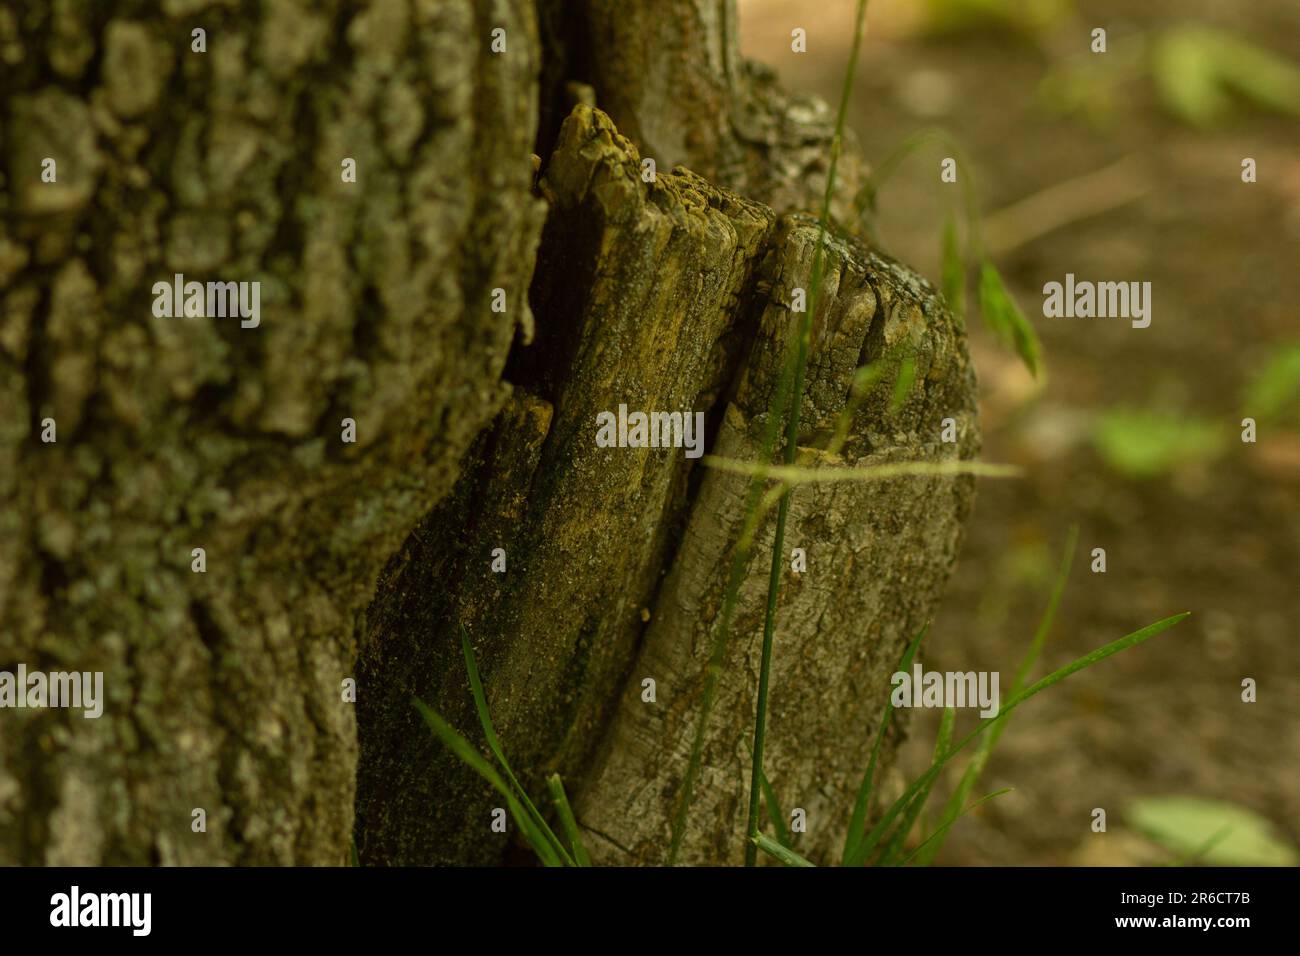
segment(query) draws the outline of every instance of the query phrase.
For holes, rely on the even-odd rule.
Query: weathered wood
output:
[[[668,848],[666,826],[682,772],[731,545],[742,520],[744,480],[699,470],[677,450],[596,447],[596,415],[625,403],[632,409],[709,410],[713,451],[753,459],[794,316],[787,307],[795,286],[808,286],[817,228],[806,219],[784,219],[680,169],[643,183],[637,151],[600,111],[579,104],[565,124],[541,185],[551,202],[534,290],[538,338],[511,364],[520,397],[462,479],[456,498],[390,566],[370,615],[363,670],[377,694],[361,710],[362,763],[359,828],[363,853],[382,862],[489,860],[502,850],[488,830],[490,809],[501,801],[428,735],[409,704],[416,693],[478,740],[457,635],[462,624],[472,633],[496,726],[513,765],[535,786],[545,772],[560,769],[577,792],[580,821],[607,840],[603,860],[659,862]],[[949,478],[799,490],[789,541],[807,550],[813,567],[785,593],[775,696],[773,770],[814,815],[808,844],[820,853],[859,758],[900,643],[932,606],[953,559],[971,487],[967,480]],[[806,442],[824,444],[843,408],[855,370],[905,339],[915,344],[916,385],[896,411],[890,408],[891,380],[882,383],[850,421],[847,462],[971,456],[977,444],[971,372],[958,327],[921,279],[850,241],[834,239],[806,388]],[[708,747],[709,767],[692,827],[690,860],[717,863],[735,858],[755,666],[753,642],[767,574],[761,560],[746,590]],[[960,443],[940,446],[940,419],[959,422]],[[641,702],[642,678],[658,681],[658,704]],[[494,546],[510,555],[505,575],[489,570]]]
[[[766,773],[786,810],[804,808],[809,831],[795,839],[799,852],[821,863],[836,859],[873,733],[888,693],[890,674],[906,642],[930,614],[953,562],[973,490],[971,478],[908,478],[868,484],[803,485],[792,494],[773,663]],[[959,327],[924,281],[852,241],[830,239],[823,300],[815,320],[801,436],[801,463],[811,467],[859,466],[904,460],[936,461],[972,457],[978,448],[972,372]],[[712,470],[704,477],[673,564],[655,600],[652,619],[611,728],[578,796],[577,813],[605,863],[663,863],[670,844],[670,830],[697,725],[706,675],[734,545],[743,526],[747,479]],[[679,862],[740,863],[742,856],[752,730],[774,512],[762,529],[736,611]],[[773,238],[758,277],[771,291],[734,400],[728,404],[714,454],[745,460],[757,460],[774,385],[797,316],[788,309],[794,288],[810,288],[817,228],[806,220],[786,218]],[[916,383],[895,409],[893,376],[885,377],[852,416],[847,443],[838,455],[827,451],[859,365],[884,360],[902,341],[912,346]],[[941,419],[955,419],[958,442],[940,443]],[[806,551],[807,573],[791,572],[790,551]],[[658,702],[642,700],[641,680],[656,679]]]
[[[652,184],[642,181],[638,154],[602,113],[580,105],[565,125],[541,186],[551,199],[533,295],[539,328],[514,371],[522,403],[506,415],[482,462],[464,478],[466,504],[431,528],[432,544],[409,547],[380,586],[362,658],[372,699],[361,708],[363,755],[359,803],[363,854],[389,863],[475,857],[491,844],[479,783],[432,739],[410,706],[413,692],[478,736],[469,706],[458,632],[462,625],[473,635],[487,683],[493,718],[512,759],[533,780],[552,766],[574,774],[599,735],[642,628],[642,617],[684,515],[692,466],[680,449],[599,448],[595,442],[597,414],[625,404],[634,410],[707,411],[729,376],[725,336],[736,329],[757,260],[775,217],[761,206],[718,191],[689,172],[664,173]],[[507,554],[507,573],[491,572],[491,551],[500,546]],[[420,555],[440,561],[434,570]]]

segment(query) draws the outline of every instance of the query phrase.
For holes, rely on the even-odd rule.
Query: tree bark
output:
[[[488,825],[499,798],[430,736],[410,703],[418,695],[479,743],[459,641],[470,634],[505,751],[535,797],[545,773],[561,771],[600,861],[661,863],[695,721],[729,556],[742,518],[744,479],[705,469],[678,449],[598,448],[595,415],[619,409],[706,412],[708,451],[753,459],[791,328],[793,289],[809,287],[818,209],[832,131],[826,106],[782,93],[763,69],[739,62],[732,3],[496,0],[272,1],[255,18],[190,0],[139,0],[119,9],[22,1],[0,10],[0,668],[104,671],[107,705],[98,721],[60,710],[0,710],[0,863],[339,864],[355,842],[363,863],[495,862],[511,849]],[[783,578],[767,774],[785,802],[809,813],[800,852],[828,859],[899,649],[938,600],[973,492],[968,478],[798,488],[786,542],[808,552],[808,572]],[[809,368],[799,454],[813,465],[973,456],[979,441],[963,332],[923,280],[854,240],[833,235]],[[763,526],[739,607],[682,859],[710,863],[738,860],[770,526]],[[225,318],[155,318],[149,289],[178,272],[193,280],[260,281],[264,315],[255,330]],[[914,343],[916,384],[895,404],[887,385],[865,397],[837,454],[827,450],[856,367]],[[862,166],[849,150],[833,208],[846,211]],[[939,442],[942,417],[957,421],[959,442]],[[571,101],[585,83],[603,110]],[[44,158],[57,159],[57,182],[41,181]],[[45,418],[57,422],[57,443],[40,440]],[[207,52],[190,48],[193,29],[206,29]],[[656,680],[656,702],[642,702],[643,678]],[[206,572],[190,570],[196,547],[206,549]],[[342,441],[342,420],[355,420],[356,443]],[[343,159],[356,160],[356,183],[340,176]],[[645,155],[657,158],[655,181],[642,178]]]
[[[3,172],[0,357],[0,668],[103,671],[108,706],[97,721],[57,710],[0,710],[0,864],[344,863],[351,843],[357,746],[354,705],[342,700],[341,681],[354,676],[355,625],[385,562],[452,486],[465,450],[510,394],[501,377],[516,324],[531,325],[526,298],[542,211],[531,190],[539,43],[528,0],[261,4],[260,14],[177,0],[110,5],[40,2],[0,8]],[[261,281],[261,325],[245,330],[233,319],[152,317],[150,286],[179,272],[192,279]],[[507,29],[510,55],[493,55],[484,40],[495,25]],[[191,572],[192,548],[206,548],[207,573]],[[40,442],[41,420],[57,422],[57,443]],[[57,182],[41,182],[43,157],[56,159]],[[492,289],[504,288],[509,312],[491,311]],[[342,419],[356,420],[356,444],[341,442]],[[192,29],[205,28],[207,53],[191,49]],[[342,181],[343,159],[356,159],[357,182]],[[192,831],[193,809],[206,811],[207,832]]]

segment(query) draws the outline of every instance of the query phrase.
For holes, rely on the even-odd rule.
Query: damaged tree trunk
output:
[[[734,3],[480,0],[264,3],[259,20],[159,0],[132,5],[131,15],[22,1],[0,11],[0,411],[0,669],[103,670],[107,701],[98,721],[60,711],[0,710],[0,863],[342,863],[354,838],[362,863],[492,862],[509,850],[489,825],[499,798],[432,739],[410,703],[418,695],[478,743],[459,641],[462,627],[474,644],[503,746],[528,787],[559,770],[601,862],[663,862],[731,552],[743,515],[745,479],[705,468],[679,448],[600,447],[596,416],[619,410],[705,413],[707,450],[752,460],[791,329],[794,289],[809,287],[818,206],[833,132],[825,106],[780,92],[769,73],[738,58]],[[802,487],[794,494],[787,544],[807,553],[807,571],[786,574],[780,601],[767,774],[785,804],[808,812],[800,853],[829,860],[900,647],[934,606],[956,553],[972,481],[948,477]],[[921,279],[851,238],[832,238],[806,383],[801,455],[815,465],[972,457],[979,441],[963,331]],[[713,863],[739,860],[769,528],[763,526],[737,612],[682,860]],[[196,279],[261,282],[262,322],[153,316],[149,288],[179,272]],[[843,442],[832,442],[858,367],[890,356],[909,342],[916,377],[896,402],[890,380],[854,405]],[[845,211],[862,167],[848,153],[834,209]],[[954,419],[959,441],[940,443],[941,419]],[[57,182],[41,181],[48,157],[58,160]],[[57,442],[41,441],[44,420],[57,422]]]
[[[363,747],[358,829],[363,855],[394,862],[491,858],[501,851],[487,831],[493,794],[422,728],[408,701],[418,695],[476,737],[459,644],[461,627],[473,636],[494,721],[513,762],[534,785],[558,769],[576,791],[579,818],[607,862],[661,862],[688,755],[732,548],[744,519],[745,479],[702,470],[679,450],[598,447],[597,416],[618,408],[709,413],[709,445],[718,455],[753,460],[792,328],[795,290],[809,288],[817,227],[808,217],[782,217],[679,169],[645,183],[639,153],[600,111],[579,104],[564,126],[540,187],[551,205],[532,293],[539,337],[511,366],[516,400],[446,508],[392,566],[372,606],[362,653],[364,683],[375,691],[361,709]],[[782,595],[770,779],[809,813],[806,849],[820,858],[843,831],[891,665],[933,604],[953,560],[970,493],[969,479],[938,478],[800,489],[788,540],[810,557],[808,572],[791,576]],[[977,443],[970,368],[957,326],[923,281],[851,240],[834,240],[814,333],[801,441],[821,464],[970,457]],[[745,770],[766,574],[756,573],[743,590],[683,859],[738,862],[742,841]],[[916,380],[903,401],[894,402],[892,379],[881,383],[848,419],[847,442],[837,453],[817,452],[834,434],[859,366],[885,358],[902,341],[911,346]],[[955,420],[958,443],[941,444],[942,418]],[[507,554],[505,573],[493,573],[492,553]]]

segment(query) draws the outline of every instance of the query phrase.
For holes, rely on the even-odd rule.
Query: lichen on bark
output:
[[[542,217],[531,187],[538,50],[532,5],[524,0],[348,3],[281,0],[256,7],[141,0],[110,5],[19,1],[0,8],[0,169],[0,665],[104,671],[108,706],[98,721],[54,710],[0,712],[0,863],[343,863],[351,840],[356,758],[355,712],[339,690],[354,669],[354,619],[369,601],[383,563],[453,484],[464,451],[509,395],[500,377],[516,327],[528,317],[526,293]],[[262,324],[252,331],[226,319],[155,319],[150,286],[173,276],[261,282]],[[501,58],[465,38],[487,32],[490,20],[511,30],[515,54]],[[191,548],[207,549],[207,573],[191,573]],[[41,443],[39,422],[56,419],[58,443]],[[339,441],[343,417],[357,421],[357,444]],[[490,311],[491,289],[505,289],[510,311]],[[191,831],[191,809],[207,811],[207,833]],[[56,159],[57,182],[41,182],[43,157]],[[356,159],[357,183],[342,181],[341,160]],[[193,27],[207,30],[207,52],[191,49]]]

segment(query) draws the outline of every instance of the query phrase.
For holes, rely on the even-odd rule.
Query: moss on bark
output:
[[[462,454],[509,394],[501,376],[516,324],[528,322],[526,295],[541,218],[530,188],[539,54],[531,4],[524,0],[343,3],[275,2],[256,6],[136,0],[109,5],[20,1],[0,8],[0,156],[4,179],[0,208],[0,665],[104,671],[107,711],[98,721],[57,711],[0,711],[0,863],[343,863],[352,831],[356,754],[355,713],[339,689],[353,673],[355,619],[370,601],[381,566],[454,482]],[[261,282],[261,326],[247,330],[231,319],[153,317],[151,284],[173,277]],[[511,34],[508,57],[469,40],[500,24]],[[40,442],[40,421],[56,419],[58,443]],[[193,547],[206,548],[207,573],[190,572]],[[340,441],[342,418],[356,419],[357,444]],[[505,288],[509,312],[490,311],[492,289]],[[207,833],[191,832],[191,809],[206,809]],[[43,157],[57,160],[57,183],[41,182]],[[191,50],[191,29],[206,29],[206,53]],[[356,159],[357,182],[342,181],[343,159]]]

